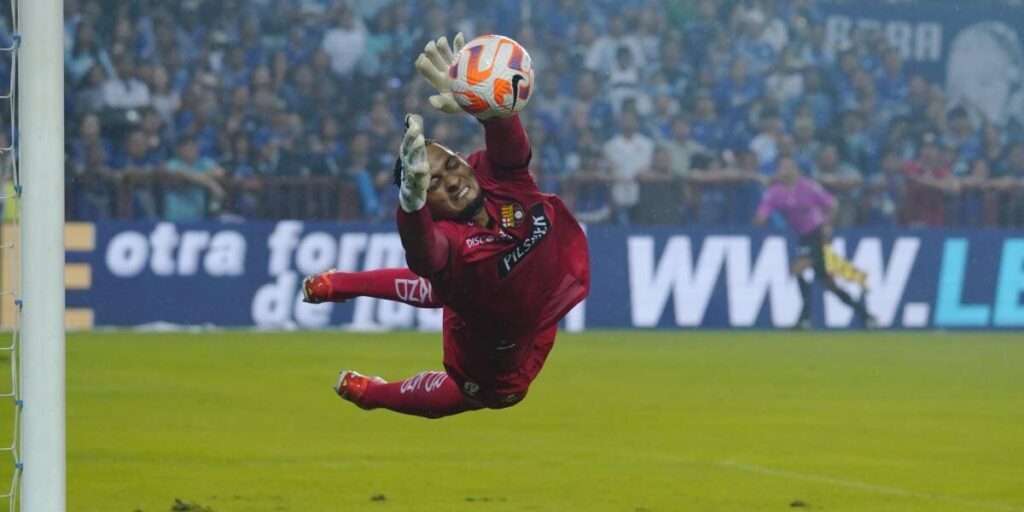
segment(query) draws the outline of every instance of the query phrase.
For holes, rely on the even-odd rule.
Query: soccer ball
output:
[[[509,117],[520,111],[527,103],[530,97],[534,78],[530,56],[520,44],[507,37],[496,35],[484,35],[469,41],[459,52],[449,70],[453,97],[462,109],[480,119],[495,117]]]

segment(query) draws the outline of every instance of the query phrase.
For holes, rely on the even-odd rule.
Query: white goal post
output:
[[[18,64],[18,139],[22,188],[21,209],[22,389],[22,510],[26,512],[62,512],[66,510],[65,418],[64,231],[63,4],[62,0],[16,0],[18,4],[18,30],[21,36]]]

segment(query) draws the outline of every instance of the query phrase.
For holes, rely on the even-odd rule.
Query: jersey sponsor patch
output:
[[[500,207],[501,224],[504,229],[512,229],[520,227],[525,219],[525,212],[522,206],[517,203],[508,203]]]
[[[495,242],[496,238],[494,235],[478,235],[466,239],[467,248],[471,249],[482,245],[491,243]]]
[[[518,265],[525,259],[528,255],[548,234],[550,230],[550,223],[545,211],[542,203],[538,203],[531,208],[531,215],[533,226],[530,236],[526,238],[510,250],[502,254],[498,261],[498,275],[499,279],[503,279]]]

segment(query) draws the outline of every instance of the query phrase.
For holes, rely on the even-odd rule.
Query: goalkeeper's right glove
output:
[[[406,129],[401,145],[399,157],[395,167],[395,182],[400,188],[399,202],[402,209],[409,213],[420,210],[426,204],[426,195],[430,180],[430,174],[424,138],[422,134],[422,119],[419,115],[408,114],[405,121]]]

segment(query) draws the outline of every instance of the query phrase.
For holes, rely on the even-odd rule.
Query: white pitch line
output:
[[[1020,508],[1007,504],[972,500],[921,492],[901,488],[884,486],[851,480],[840,479],[818,475],[795,472],[764,467],[728,460],[720,460],[717,465],[724,467],[755,473],[779,477],[819,482],[846,487],[872,491],[889,494],[944,502],[992,510],[1008,512],[1021,512]]]

